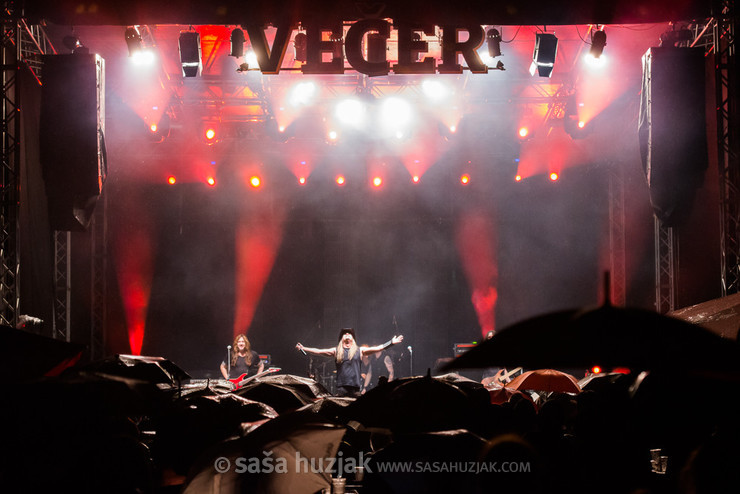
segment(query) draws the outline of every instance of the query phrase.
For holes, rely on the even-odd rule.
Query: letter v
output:
[[[256,55],[260,69],[263,74],[278,74],[289,42],[292,31],[297,27],[289,22],[281,22],[277,27],[272,49],[272,51],[268,44],[263,26],[254,24],[242,24],[247,31],[252,48]]]

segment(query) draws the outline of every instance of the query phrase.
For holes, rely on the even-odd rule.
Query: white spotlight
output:
[[[257,68],[259,67],[258,60],[256,54],[253,50],[250,49],[246,54],[245,56],[245,60],[249,67],[252,68]]]
[[[391,97],[383,101],[381,109],[382,123],[394,129],[398,129],[411,123],[413,112],[411,105],[407,101],[397,97]]]
[[[292,106],[297,107],[310,105],[313,102],[316,95],[316,85],[312,82],[302,82],[292,87],[290,91],[288,101]]]
[[[444,99],[449,96],[450,92],[449,88],[444,84],[437,80],[433,80],[427,79],[422,82],[422,90],[425,95],[431,100],[435,101],[439,101]]]
[[[143,49],[133,53],[131,56],[131,60],[134,65],[141,66],[150,66],[154,64],[156,58],[154,54],[151,50],[147,49]]]
[[[353,127],[361,127],[365,120],[365,107],[362,102],[356,99],[346,99],[339,102],[335,108],[335,115],[338,121],[346,125],[349,125]]]

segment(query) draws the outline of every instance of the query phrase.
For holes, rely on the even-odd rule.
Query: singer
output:
[[[239,380],[240,381],[247,377],[260,373],[264,370],[264,363],[259,359],[259,354],[251,349],[250,343],[245,334],[240,334],[235,337],[230,353],[230,368],[227,369],[226,361],[221,363],[220,368],[222,374],[225,379]]]
[[[296,349],[302,353],[322,356],[335,357],[337,376],[337,396],[359,397],[362,382],[361,375],[361,363],[362,357],[371,355],[403,341],[403,335],[395,336],[384,344],[371,347],[359,347],[356,342],[354,328],[342,328],[339,334],[339,342],[336,347],[321,349],[302,346],[300,342],[296,344]]]

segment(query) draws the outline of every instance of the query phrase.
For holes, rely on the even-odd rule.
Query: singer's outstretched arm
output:
[[[361,347],[362,355],[369,355],[383,350],[393,345],[400,344],[403,340],[403,335],[394,336],[394,337],[384,344],[371,347]]]
[[[318,348],[307,347],[303,346],[300,342],[296,344],[296,349],[306,354],[306,353],[314,355],[323,356],[328,356],[330,357],[336,355],[336,348],[316,349]]]

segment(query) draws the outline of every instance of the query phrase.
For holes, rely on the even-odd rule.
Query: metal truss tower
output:
[[[18,321],[19,297],[19,232],[18,215],[19,211],[21,164],[20,133],[21,129],[20,106],[21,96],[18,81],[20,69],[27,70],[39,81],[42,67],[40,55],[54,51],[41,26],[29,26],[22,17],[22,13],[16,10],[15,2],[7,1],[3,4],[2,19],[2,45],[1,49],[2,91],[2,168],[0,175],[0,294],[3,303],[0,309],[0,324],[15,327]]]
[[[740,291],[740,163],[738,163],[738,142],[737,73],[735,36],[736,32],[734,0],[723,0],[721,3],[722,11],[716,19],[713,28],[714,44],[717,121],[717,143],[720,187],[721,281],[722,296]]]

